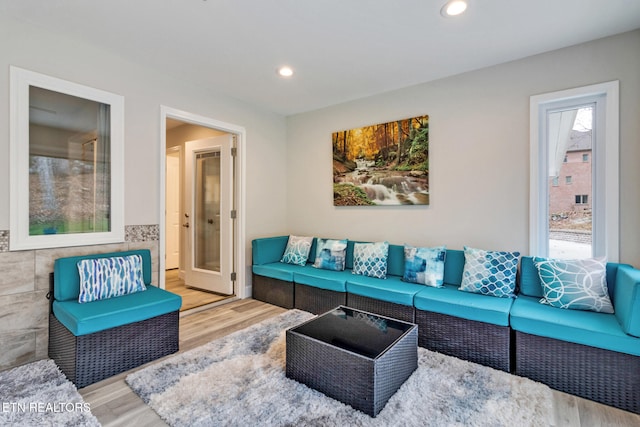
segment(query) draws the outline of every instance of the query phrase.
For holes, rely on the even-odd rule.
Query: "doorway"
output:
[[[231,146],[243,138],[245,130],[228,125],[217,127],[218,122],[163,107],[163,180],[164,188],[161,212],[162,220],[160,249],[161,283],[166,289],[181,295],[183,299],[182,311],[229,302],[244,295],[244,286],[237,286],[237,277],[245,274],[236,274],[237,264],[244,261],[244,256],[237,256],[241,251],[238,236],[243,235],[244,227],[240,210],[243,198],[236,193],[239,169],[230,155],[241,150]]]

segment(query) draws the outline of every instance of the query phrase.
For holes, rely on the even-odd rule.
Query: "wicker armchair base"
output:
[[[416,322],[419,326],[418,331],[419,338],[418,345],[424,348],[508,372],[511,370],[511,329],[507,326],[501,326],[460,318],[453,316],[416,309]]]
[[[346,305],[346,292],[333,291],[295,283],[295,288],[294,292],[295,298],[295,308],[315,314],[321,314],[331,310],[341,305]]]
[[[640,414],[640,357],[631,355],[528,334],[516,331],[516,353],[515,374],[544,383],[557,390],[632,412]]]
[[[79,388],[83,387],[178,351],[179,345],[179,312],[176,311],[142,321],[117,327],[87,335],[75,336],[51,313],[49,317],[49,357],[55,361],[67,378]]]
[[[411,323],[414,323],[415,317],[415,310],[413,306],[408,306],[379,300],[359,295],[348,293],[347,296],[347,306],[360,310],[400,320]]]
[[[293,282],[284,281],[268,277],[253,274],[252,279],[252,295],[254,299],[289,309],[294,308],[294,289]]]

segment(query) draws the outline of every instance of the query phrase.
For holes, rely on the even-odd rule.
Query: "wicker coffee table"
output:
[[[417,367],[417,348],[418,330],[415,324],[405,322],[341,306],[318,317],[290,329],[286,333],[286,376],[347,404],[373,417],[377,416],[389,399],[407,379]]]

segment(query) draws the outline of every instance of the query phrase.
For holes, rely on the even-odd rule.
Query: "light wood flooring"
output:
[[[165,289],[181,296],[182,300],[181,312],[206,305],[219,302],[231,297],[200,290],[186,286],[184,282],[179,276],[179,269],[173,269],[165,271]]]
[[[180,352],[186,351],[204,344],[210,341],[282,313],[285,309],[250,299],[236,301],[192,314],[183,315],[180,319]],[[134,426],[138,427],[167,425],[125,384],[124,377],[133,370],[80,389],[80,393],[86,402],[90,404],[92,412],[103,426]],[[554,391],[554,420],[551,425],[560,427],[633,426],[640,426],[640,416],[563,393]]]

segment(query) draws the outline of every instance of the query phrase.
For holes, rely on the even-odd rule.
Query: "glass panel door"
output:
[[[220,150],[208,152],[198,153],[196,157],[195,220],[194,226],[195,248],[194,268],[219,272],[220,268],[220,178]]]
[[[232,135],[224,135],[185,143],[185,162],[184,213],[186,233],[185,252],[185,282],[188,286],[228,295],[233,294],[233,224],[232,215],[233,187],[233,159],[231,155]]]

